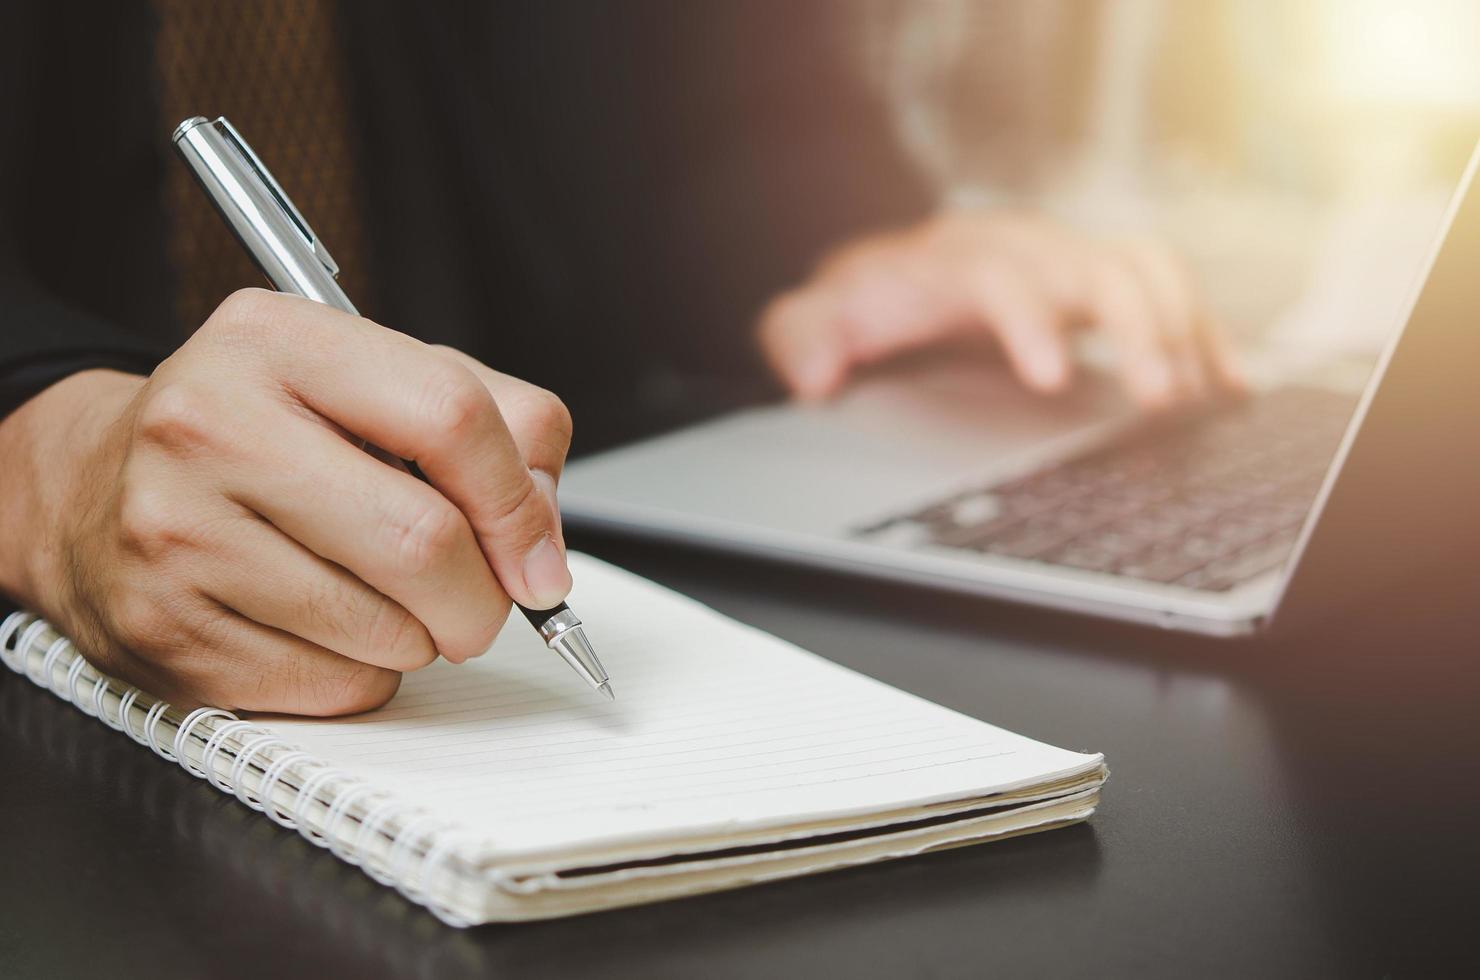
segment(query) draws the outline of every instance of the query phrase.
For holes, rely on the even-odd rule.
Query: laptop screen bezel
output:
[[[1448,205],[1443,220],[1420,272],[1416,277],[1397,326],[1380,353],[1326,472],[1314,501],[1306,516],[1291,552],[1284,563],[1270,609],[1260,625],[1265,628],[1272,626],[1277,615],[1286,610],[1286,601],[1318,527],[1371,409],[1372,404],[1404,339],[1410,332],[1421,302],[1447,244],[1451,241],[1455,225],[1473,188],[1475,175],[1480,165],[1480,141],[1477,141]]]

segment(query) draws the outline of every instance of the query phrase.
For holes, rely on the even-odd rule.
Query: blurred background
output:
[[[67,195],[18,194],[16,232],[43,287],[140,334],[180,343],[230,290],[261,280],[169,153],[166,135],[188,115],[225,113],[262,155],[340,260],[349,293],[370,316],[430,341],[452,344],[567,397],[578,420],[578,451],[636,434],[605,410],[614,401],[643,410],[645,430],[780,394],[755,349],[754,322],[767,301],[808,277],[824,254],[859,236],[917,222],[943,207],[1031,207],[1104,234],[1165,237],[1192,260],[1217,313],[1245,342],[1274,341],[1283,361],[1335,344],[1369,352],[1391,328],[1480,126],[1480,6],[1461,0],[810,0],[440,3],[261,0],[236,4],[141,0],[101,7],[92,31],[76,33],[63,7],[29,6],[13,32],[15,110],[45,105],[13,130],[50,153],[17,155],[12,186],[67,186]],[[117,166],[100,175],[83,164],[99,144],[116,153]],[[138,247],[139,229],[161,223],[166,251]],[[74,233],[97,227],[116,255]],[[71,273],[82,261],[99,272],[83,284]],[[552,347],[580,353],[556,365]]]
[[[897,132],[942,201],[972,206],[1006,204],[1043,208],[1070,221],[1118,234],[1141,231],[1169,239],[1197,264],[1216,309],[1244,340],[1265,339],[1292,359],[1308,346],[1373,351],[1392,330],[1480,128],[1480,6],[1461,0],[1213,0],[1192,4],[1164,0],[1008,2],[929,0],[881,6],[875,13],[870,49],[872,75],[887,97]]]

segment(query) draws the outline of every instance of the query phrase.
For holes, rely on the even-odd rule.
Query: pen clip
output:
[[[330,274],[337,279],[339,272],[339,267],[306,220],[293,204],[271,173],[226,118],[222,116],[213,121],[220,127],[223,134],[262,181],[264,185],[300,233],[304,241]]]

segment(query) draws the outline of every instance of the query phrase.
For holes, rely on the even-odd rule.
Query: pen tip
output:
[[[608,701],[615,701],[615,696],[609,681],[605,681],[596,689],[601,692]]]

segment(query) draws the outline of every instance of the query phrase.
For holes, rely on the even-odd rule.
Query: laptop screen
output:
[[[1480,329],[1480,196],[1472,188],[1480,152],[1477,146],[1454,195],[1444,227],[1402,324],[1378,361],[1288,561],[1276,607],[1281,628],[1329,615],[1379,590],[1389,595],[1425,590],[1463,573],[1480,555]],[[1414,609],[1395,600],[1391,608]]]

